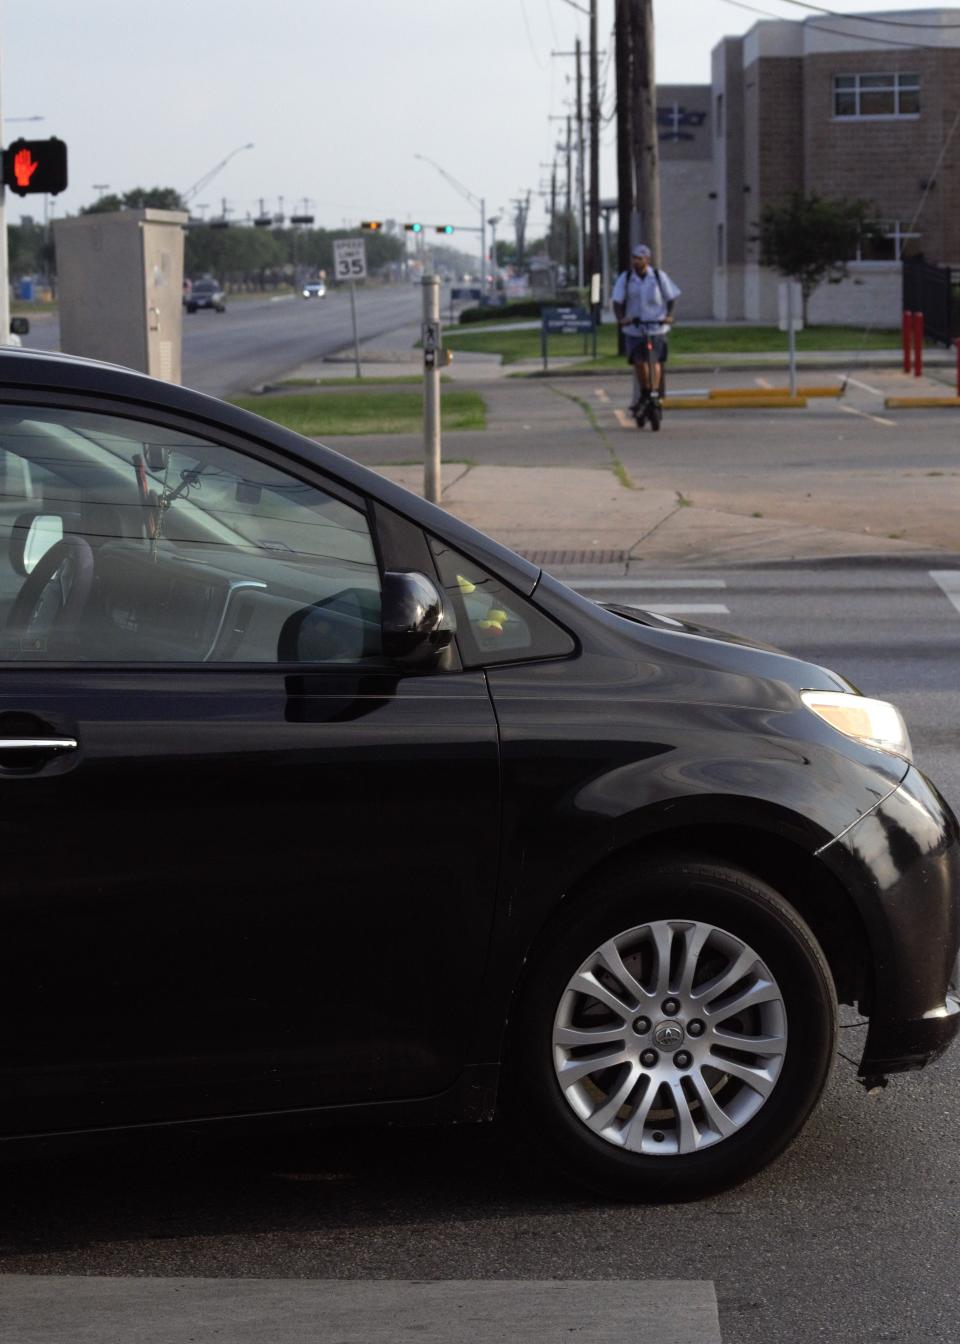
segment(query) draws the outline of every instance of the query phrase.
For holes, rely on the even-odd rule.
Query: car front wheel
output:
[[[549,938],[549,945],[535,961],[513,1026],[508,1093],[516,1115],[539,1151],[580,1183],[614,1198],[664,1200],[692,1199],[731,1186],[760,1170],[786,1148],[808,1119],[829,1077],[836,1043],[836,995],[829,967],[811,931],[791,906],[769,886],[727,864],[674,858],[610,874],[597,884],[586,907]]]

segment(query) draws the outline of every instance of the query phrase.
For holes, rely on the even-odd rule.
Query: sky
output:
[[[575,94],[575,62],[569,55],[578,36],[588,41],[588,19],[571,0],[0,0],[0,79],[5,145],[18,136],[63,138],[68,144],[70,187],[49,203],[55,214],[74,213],[105,188],[120,193],[136,186],[172,186],[184,193],[229,157],[230,161],[189,203],[200,214],[243,218],[261,209],[312,212],[319,226],[340,228],[370,218],[476,227],[482,197],[488,214],[512,216],[514,200],[533,192],[528,237],[542,236],[546,214],[542,194],[563,129],[561,120]],[[729,0],[655,0],[657,81],[664,83],[708,83],[711,49],[723,36],[743,33],[763,17]],[[612,0],[598,0],[604,114],[601,194],[616,195]],[[930,8],[929,0],[819,0],[825,7],[856,14]],[[44,215],[44,198],[8,195],[8,219]],[[804,18],[807,12],[789,0],[743,0],[777,18]],[[433,161],[477,200],[473,203],[417,153]]]

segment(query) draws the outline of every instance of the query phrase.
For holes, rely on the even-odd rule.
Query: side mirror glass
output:
[[[386,572],[383,577],[381,605],[382,650],[385,657],[411,664],[422,664],[435,661],[452,640],[453,620],[446,610],[441,592],[430,578],[419,572]]]
[[[27,513],[17,518],[11,530],[9,552],[11,566],[17,574],[29,575],[50,548],[63,539],[63,520],[60,516]]]

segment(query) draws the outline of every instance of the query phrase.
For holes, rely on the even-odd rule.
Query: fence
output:
[[[923,312],[924,330],[926,338],[949,347],[960,334],[960,269],[905,258],[902,264],[903,286],[903,309],[912,313]]]

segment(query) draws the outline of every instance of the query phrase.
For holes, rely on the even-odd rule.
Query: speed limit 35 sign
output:
[[[334,271],[336,280],[341,281],[366,279],[367,274],[365,244],[364,238],[342,239],[334,240]]]

